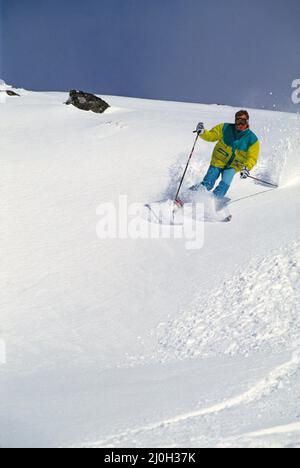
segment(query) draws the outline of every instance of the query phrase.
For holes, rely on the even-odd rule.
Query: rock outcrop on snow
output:
[[[0,93],[3,93],[7,95],[12,97],[16,96],[20,97],[21,96],[14,91],[13,92],[12,86],[8,85],[1,79],[0,80]]]
[[[14,97],[18,96],[16,97],[21,97],[19,96],[21,95],[11,90],[7,90],[5,91],[8,96]]]
[[[69,98],[66,103],[67,105],[71,104],[80,109],[86,111],[91,111],[97,113],[102,113],[106,111],[110,106],[102,99],[90,93],[88,93],[78,90],[71,90],[69,94]]]

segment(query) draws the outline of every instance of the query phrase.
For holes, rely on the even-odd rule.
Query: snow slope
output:
[[[0,339],[6,348],[6,363],[0,366],[1,401],[0,405],[1,447],[108,446],[196,447],[209,446],[300,446],[300,371],[300,218],[300,148],[299,115],[252,110],[252,127],[262,140],[262,155],[254,174],[280,182],[280,189],[273,190],[237,177],[230,192],[233,221],[228,224],[205,223],[205,241],[202,250],[186,250],[186,240],[101,240],[96,236],[97,208],[101,202],[118,202],[119,195],[127,195],[129,202],[151,202],[173,196],[193,143],[192,130],[200,119],[208,126],[233,119],[235,109],[228,107],[155,101],[103,96],[113,106],[102,116],[61,105],[67,99],[64,93],[35,93],[19,89],[22,98],[8,98],[0,104],[0,149],[2,182],[0,186],[1,304]],[[199,141],[184,189],[201,180],[210,159],[212,144]]]

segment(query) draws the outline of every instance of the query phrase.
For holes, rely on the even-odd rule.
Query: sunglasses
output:
[[[237,118],[235,122],[236,122],[237,125],[241,125],[245,126],[243,125],[248,125],[248,123],[249,123],[247,119],[239,118]]]

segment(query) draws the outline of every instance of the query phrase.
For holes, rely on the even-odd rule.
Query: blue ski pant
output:
[[[202,184],[207,190],[211,191],[214,187],[216,183],[221,175],[222,178],[218,186],[215,188],[214,193],[217,198],[220,199],[224,198],[229,189],[235,175],[236,171],[232,168],[224,169],[218,168],[214,166],[210,166],[206,175],[202,183]]]

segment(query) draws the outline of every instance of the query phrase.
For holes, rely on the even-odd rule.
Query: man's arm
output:
[[[206,130],[205,130],[203,134],[199,135],[202,139],[208,142],[215,142],[221,140],[223,135],[223,130],[224,124],[220,124],[216,126],[211,130],[210,131]]]
[[[254,168],[258,161],[260,150],[260,144],[258,140],[249,148],[249,149],[247,153],[247,161],[246,166],[249,171],[250,171]]]

